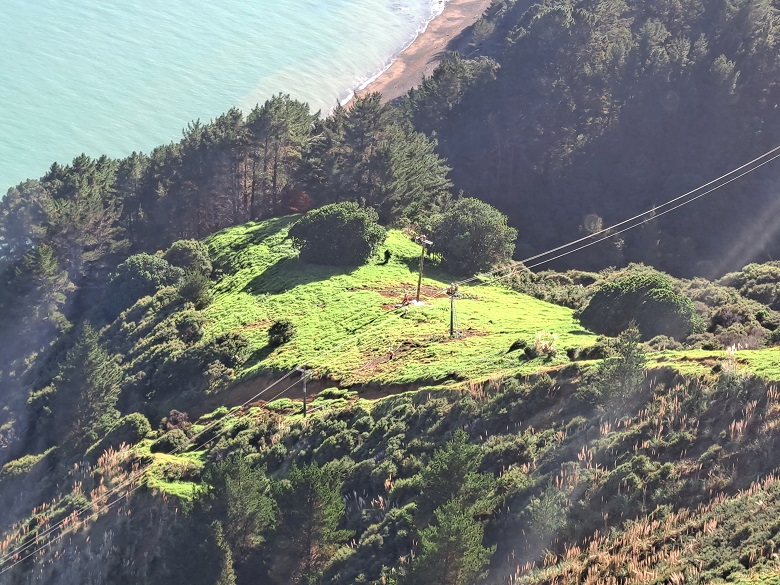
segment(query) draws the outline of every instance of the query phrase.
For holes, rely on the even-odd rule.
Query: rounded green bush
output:
[[[636,323],[643,340],[648,340],[660,335],[668,336],[677,340],[683,340],[700,327],[699,319],[692,301],[687,297],[674,291],[669,278],[661,273],[647,273],[628,276],[603,284],[579,315],[582,325],[596,332],[614,337],[630,326],[632,322]]]
[[[178,240],[172,244],[163,256],[163,259],[173,266],[178,267],[186,271],[192,271],[207,276],[211,274],[212,270],[212,264],[205,246],[200,242],[196,240]]]
[[[274,322],[268,330],[268,344],[272,347],[277,347],[290,341],[295,334],[296,330],[295,324],[291,321],[287,319],[281,319]]]
[[[149,450],[154,453],[156,452],[169,453],[175,450],[180,449],[187,445],[189,440],[183,430],[179,429],[172,429],[153,442]]]
[[[364,208],[353,202],[344,202],[327,205],[307,213],[289,229],[289,235],[295,248],[299,250],[302,261],[318,264],[341,265],[358,265],[364,263],[386,239],[386,230],[378,224],[378,213],[371,208]]]
[[[182,278],[184,273],[182,269],[173,266],[163,258],[144,253],[140,253],[129,257],[125,261],[118,265],[106,289],[103,304],[106,315],[112,319],[144,296],[151,296],[163,287],[177,284]]]
[[[433,241],[433,250],[442,253],[446,267],[460,274],[470,274],[491,268],[495,265],[507,261],[512,257],[518,232],[507,224],[507,217],[491,205],[475,198],[463,198],[458,200],[446,211],[433,219],[430,236]]]

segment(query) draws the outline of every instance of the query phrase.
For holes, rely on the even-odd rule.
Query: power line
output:
[[[607,227],[588,235],[531,256],[522,260],[513,262],[510,266],[510,273],[498,277],[499,280],[514,274],[514,268],[521,266],[531,269],[576,252],[651,221],[703,197],[775,160],[780,157],[780,144],[746,163],[692,190],[634,216]],[[457,282],[458,286],[497,274],[507,269],[503,266],[485,273],[478,273],[469,278]],[[545,259],[528,266],[527,263],[534,260],[565,249],[587,240],[593,240],[588,243],[550,258]],[[715,186],[693,197],[659,213],[657,211],[684,199],[697,192],[714,184]],[[648,215],[645,219],[620,230],[616,232],[612,230]],[[435,294],[434,298],[444,296],[444,292]],[[736,173],[740,173],[723,182],[719,182]],[[605,236],[594,240],[600,235]],[[763,159],[759,164],[754,164]]]
[[[211,423],[198,432],[185,443],[169,451],[166,455],[174,455],[184,449],[189,447],[194,441],[220,423],[220,419]],[[148,466],[132,474],[122,482],[107,492],[104,496],[107,498],[119,491],[142,476],[148,468]],[[243,403],[237,408],[242,408],[254,401],[271,388],[292,374],[296,370],[291,370],[276,380],[259,392],[254,396]],[[36,539],[48,536],[62,526],[72,514],[67,516],[44,531],[40,534],[36,536]],[[15,556],[31,545],[22,545],[11,551],[3,555],[0,559],[0,567],[7,562],[10,558]],[[86,504],[76,510],[77,516],[79,516],[87,510],[92,507],[92,504]],[[0,574],[4,573],[8,569],[2,569]]]
[[[779,153],[752,167],[756,162],[780,151],[780,145],[709,182],[644,212],[578,239],[527,258],[513,265],[508,274],[498,277],[499,280],[514,274],[514,267],[565,249],[588,240],[593,240],[588,243],[526,267],[530,269],[563,257],[640,226],[697,200],[779,158]],[[58,536],[43,546],[8,566],[0,570],[0,575],[54,543],[70,532],[62,531]],[[109,497],[143,476],[148,466],[128,478],[108,492],[105,497]],[[747,170],[693,197],[659,213],[658,210],[677,202],[748,167]],[[241,408],[254,401],[271,388],[296,371],[294,368],[239,406]],[[221,421],[214,421],[182,445],[172,450],[169,455],[176,454],[212,428]],[[0,567],[30,546],[30,544],[20,546],[0,558]],[[460,285],[501,272],[502,268],[490,272],[478,274],[456,283]],[[36,540],[51,534],[73,515],[71,514],[42,533],[36,536]],[[105,511],[144,485],[147,481],[143,480],[138,485],[112,503],[103,505]],[[356,337],[352,336],[336,346],[304,362],[308,363],[333,351]],[[639,219],[649,214],[653,215],[616,232],[611,230]],[[77,517],[93,506],[85,505],[76,512]],[[294,386],[296,381],[276,395],[273,400]],[[225,430],[208,440],[204,445],[229,430]],[[101,510],[95,510],[89,518],[98,516]],[[434,298],[442,296],[442,293],[437,293]],[[384,323],[380,321],[372,329]],[[364,331],[357,338],[368,332]],[[600,235],[605,237],[595,239]]]
[[[534,268],[573,253],[640,226],[678,209],[703,197],[727,185],[773,161],[780,158],[780,152],[772,157],[755,166],[733,177],[728,180],[670,208],[620,230],[609,234],[604,237],[576,248],[555,256],[531,265],[526,268]],[[615,226],[622,225],[632,220],[627,220]],[[604,229],[596,233],[604,233]],[[584,241],[581,239],[576,241],[579,242]],[[651,211],[634,218],[647,214]],[[778,146],[775,150],[780,149]],[[713,184],[711,182],[706,185]],[[525,264],[527,260],[522,262]]]
[[[93,519],[106,512],[124,499],[128,498],[136,491],[148,483],[148,478],[143,478],[144,472],[149,469],[149,465],[133,477],[128,478],[107,493],[104,497],[107,502],[84,519]],[[0,570],[0,575],[49,547],[77,528],[75,524],[72,530],[65,530],[33,551],[27,554],[10,565]],[[219,433],[200,444],[195,446],[195,450],[199,450],[230,430],[229,426]],[[136,485],[109,503],[108,498],[124,487],[129,487],[136,479],[141,480]],[[193,437],[187,443],[172,450],[166,455],[172,455],[185,447],[189,447],[193,439],[205,433],[209,429],[204,429]],[[271,398],[269,402],[273,401],[299,382],[299,380],[291,384]],[[18,548],[12,555],[16,557],[33,543]],[[244,403],[242,407],[246,405],[278,382],[267,387],[255,397]],[[87,509],[94,506],[90,505],[85,507],[75,516],[78,517]],[[36,536],[36,540],[51,533],[50,532]],[[71,512],[63,521],[74,516]],[[289,373],[280,379],[289,376]],[[220,422],[216,421],[211,426]]]
[[[64,537],[70,531],[64,530],[56,537],[29,554],[6,567],[2,568],[10,559],[22,553],[30,547],[32,543],[24,544],[5,554],[0,559],[0,575]],[[303,363],[310,363],[327,355],[349,342],[363,337],[370,331],[384,324],[383,320],[357,335],[350,335],[341,342],[309,358]],[[118,485],[109,490],[103,497],[107,499],[132,483],[142,478],[149,467],[148,466],[131,475]],[[296,372],[297,368],[293,368],[237,407],[242,408],[255,401],[262,395],[284,379]],[[194,441],[221,422],[217,420],[208,425],[185,443],[173,449],[166,455],[174,455],[185,448],[189,449]],[[36,540],[50,535],[63,525],[74,514],[72,513],[67,516],[40,534],[36,536]],[[107,510],[118,501],[126,497],[144,485],[143,481],[128,493],[121,496],[111,504],[102,506]],[[76,516],[79,517],[94,505],[86,504],[76,511]],[[300,381],[298,380],[271,398],[269,402],[276,399]],[[202,445],[207,444],[228,430],[224,431],[211,438]],[[94,511],[88,518],[95,517],[100,513],[100,509]]]
[[[655,213],[656,211],[683,199],[702,189],[704,189],[717,182],[735,173],[780,150],[780,144],[774,148],[766,152],[746,163],[698,187],[668,201],[654,207],[641,213],[593,233],[568,243],[532,256],[522,260],[524,264],[549,254],[557,252],[568,247],[605,233],[642,217],[646,215]],[[747,172],[751,172],[766,163],[763,163]],[[662,215],[657,213],[656,217]],[[768,161],[774,160],[777,156]]]

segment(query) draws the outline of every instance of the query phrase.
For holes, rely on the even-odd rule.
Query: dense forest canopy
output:
[[[418,89],[411,92],[403,104],[418,127],[438,137],[441,152],[453,168],[454,186],[498,206],[520,230],[519,251],[528,253],[541,251],[593,229],[594,215],[609,225],[688,191],[780,144],[780,50],[777,32],[777,2],[747,0],[706,2],[543,1],[533,6],[510,0],[495,2],[471,38],[472,59],[454,58]],[[607,251],[602,247],[566,259],[569,266],[594,268],[640,260],[676,274],[718,276],[755,259],[763,261],[778,258],[777,218],[777,172],[767,169],[730,186],[695,206],[628,234]]]

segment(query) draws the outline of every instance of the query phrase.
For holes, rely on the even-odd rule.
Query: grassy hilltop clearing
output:
[[[536,373],[569,364],[568,350],[593,346],[598,336],[583,327],[570,309],[511,290],[501,277],[489,276],[461,286],[455,305],[458,336],[449,338],[450,303],[445,291],[455,277],[442,270],[435,259],[427,258],[422,285],[422,305],[412,306],[406,316],[399,306],[405,292],[415,296],[420,247],[400,230],[391,230],[383,248],[393,252],[388,264],[381,264],[381,253],[361,267],[322,266],[301,262],[286,236],[287,227],[298,217],[291,216],[229,228],[205,240],[219,274],[213,303],[205,312],[207,337],[237,331],[248,339],[252,357],[242,369],[239,378],[250,378],[261,370],[283,371],[305,364],[318,376],[349,386],[367,383],[422,386],[449,382]],[[669,367],[689,375],[708,374],[727,354],[725,350],[686,349],[657,351],[647,348],[647,367]],[[739,349],[733,356],[741,368],[769,380],[780,380],[780,347],[753,350]],[[268,327],[277,319],[290,319],[298,332],[291,341],[276,349],[268,347]],[[556,353],[528,359],[522,351],[509,351],[517,340],[552,344]]]
[[[449,338],[450,302],[445,290],[455,278],[439,269],[435,260],[428,259],[422,284],[421,305],[411,305],[407,315],[400,306],[404,293],[415,295],[420,246],[400,231],[391,230],[383,248],[393,253],[387,264],[380,264],[381,254],[362,267],[321,266],[301,262],[285,236],[295,216],[229,228],[205,240],[221,277],[215,287],[215,300],[205,313],[208,321],[206,336],[238,331],[249,340],[252,356],[239,377],[249,377],[264,369],[283,371],[306,363],[319,377],[326,376],[347,386],[371,382],[384,385],[433,384],[448,380],[480,380],[494,376],[528,373],[567,362],[566,348],[591,346],[597,337],[583,328],[573,316],[573,311],[511,291],[498,280],[487,278],[462,287],[456,303],[458,337]],[[518,338],[533,344],[537,333],[553,341],[559,352],[548,359],[518,360],[518,352],[508,352]],[[292,320],[297,332],[291,341],[274,350],[267,347],[269,326],[277,319]]]

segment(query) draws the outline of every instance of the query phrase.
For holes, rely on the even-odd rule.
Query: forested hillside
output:
[[[0,473],[1,512],[0,579],[1,583],[244,583],[261,578],[271,583],[432,583],[548,583],[560,578],[597,583],[621,574],[624,582],[648,583],[674,579],[705,583],[774,571],[776,524],[777,381],[780,377],[776,267],[753,265],[716,283],[676,280],[642,265],[599,273],[507,273],[462,285],[457,296],[457,335],[447,336],[449,300],[444,292],[452,278],[437,258],[431,258],[420,304],[407,311],[400,300],[413,287],[419,246],[401,231],[390,231],[379,252],[360,267],[312,264],[300,259],[286,234],[300,215],[228,228],[200,242],[179,241],[160,254],[135,253],[116,268],[100,301],[51,345],[9,366],[7,378],[29,392],[16,400],[4,393],[5,462]],[[596,336],[576,322],[589,323],[588,311],[598,311],[591,327],[628,327],[616,337]],[[307,365],[308,403],[304,414],[300,365]],[[646,535],[644,545],[633,545],[636,532]]]
[[[454,57],[403,104],[420,129],[438,136],[441,153],[450,161],[455,187],[500,207],[520,230],[519,250],[525,254],[553,247],[579,231],[584,234],[649,209],[704,183],[780,144],[780,41],[777,34],[778,4],[769,0],[727,0],[711,2],[586,0],[581,2],[550,0],[529,7],[525,1],[496,1],[462,46],[468,59]],[[601,248],[566,259],[566,265],[595,268],[628,261],[642,261],[679,275],[719,276],[752,260],[776,259],[780,250],[777,234],[777,171],[768,169],[727,187],[687,209],[620,237],[608,252]]]
[[[496,1],[429,80],[392,105],[373,93],[323,116],[280,93],[245,115],[237,110],[187,126],[180,141],[119,160],[83,156],[9,190],[0,203],[0,580],[0,584],[159,584],[231,585],[247,583],[446,585],[545,583],[775,583],[778,575],[780,316],[777,162],[768,164],[687,207],[559,260],[556,271],[535,272],[515,260],[581,237],[682,194],[780,145],[780,65],[776,1],[534,3]]]

